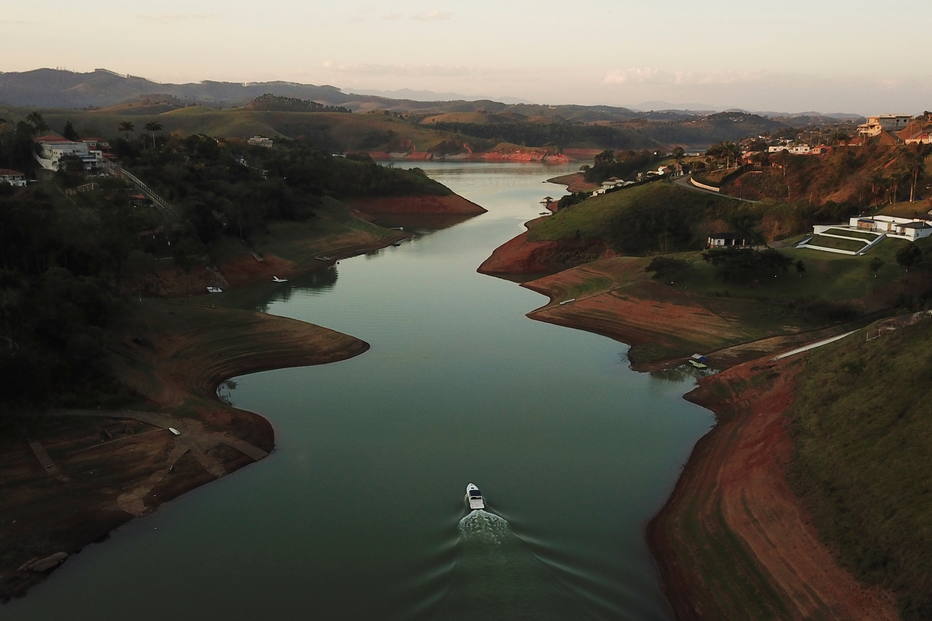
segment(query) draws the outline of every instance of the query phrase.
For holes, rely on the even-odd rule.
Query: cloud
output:
[[[447,20],[453,17],[453,12],[445,10],[439,10],[436,9],[419,13],[412,16],[412,19],[419,21],[436,21]]]
[[[161,14],[139,14],[136,16],[139,21],[166,25],[171,24],[177,24],[186,22],[211,20],[217,17],[217,13],[163,13]]]
[[[338,63],[331,60],[327,60],[322,63],[323,68],[336,72],[347,74],[410,77],[460,77],[474,74],[472,69],[462,66],[438,65],[377,64],[371,63],[350,64]]]
[[[745,84],[759,82],[766,78],[767,74],[762,71],[714,71],[710,72],[668,71],[650,67],[635,67],[607,72],[603,78],[603,84],[616,85],[664,85],[687,86],[707,86]]]

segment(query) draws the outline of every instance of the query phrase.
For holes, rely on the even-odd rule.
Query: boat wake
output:
[[[464,542],[479,542],[500,545],[504,542],[509,533],[509,525],[506,519],[481,509],[472,511],[460,520],[458,528]]]

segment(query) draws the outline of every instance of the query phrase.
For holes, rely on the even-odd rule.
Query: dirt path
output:
[[[651,546],[660,564],[668,594],[679,619],[800,619],[879,620],[899,618],[890,594],[863,586],[836,562],[830,550],[820,542],[806,512],[786,480],[785,469],[792,455],[792,442],[783,413],[792,400],[796,374],[800,371],[800,358],[777,361],[751,361],[704,380],[687,398],[718,412],[719,425],[697,444],[671,499],[648,527]]]

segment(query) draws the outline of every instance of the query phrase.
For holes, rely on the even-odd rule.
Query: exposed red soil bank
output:
[[[491,256],[482,263],[478,269],[480,273],[494,275],[522,274],[527,275],[552,273],[583,263],[594,260],[610,252],[604,242],[590,239],[547,241],[530,241],[526,231],[495,249]]]
[[[348,203],[350,207],[371,215],[390,214],[458,215],[478,215],[488,212],[484,208],[456,194],[451,194],[444,196],[431,195],[369,198],[352,200]]]
[[[133,517],[142,515],[183,493],[263,458],[274,447],[274,433],[268,421],[259,415],[230,407],[215,397],[216,386],[228,377],[267,369],[328,363],[358,355],[369,345],[350,336],[302,322],[250,312],[153,301],[127,328],[122,342],[115,347],[123,380],[141,397],[130,407],[115,410],[63,411],[6,422],[19,432],[3,434],[0,444],[0,495],[4,525],[0,533],[0,601],[23,594],[66,558]],[[180,437],[168,432],[169,425],[181,431]]]
[[[600,184],[588,181],[584,177],[583,173],[572,173],[548,179],[548,183],[552,183],[566,186],[567,190],[572,193],[583,192],[591,192],[599,188]]]
[[[686,397],[717,412],[718,426],[698,442],[670,500],[648,527],[649,541],[660,566],[667,593],[679,619],[823,619],[880,620],[898,618],[892,596],[879,590],[865,587],[838,565],[829,549],[821,543],[805,509],[788,484],[785,470],[794,450],[784,412],[793,400],[795,378],[801,367],[797,358],[774,362],[764,358],[737,366],[718,375],[706,378]]]

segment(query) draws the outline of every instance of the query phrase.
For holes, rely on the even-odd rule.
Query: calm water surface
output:
[[[278,286],[265,284],[237,292],[232,304],[313,322],[357,336],[372,344],[371,351],[343,363],[261,373],[238,378],[230,396],[236,405],[265,414],[277,429],[277,450],[266,460],[191,493],[118,530],[106,544],[88,547],[24,599],[0,609],[2,619],[225,619],[666,619],[670,617],[644,537],[644,525],[665,500],[692,445],[711,423],[709,413],[680,399],[691,383],[665,381],[628,370],[624,345],[602,337],[529,320],[523,315],[547,300],[510,282],[476,274],[475,269],[495,247],[514,236],[540,210],[539,199],[560,192],[541,181],[562,171],[531,165],[437,164],[423,166],[433,177],[486,208],[490,213],[376,253],[343,261],[334,270]],[[461,497],[468,481],[481,485],[490,510],[466,515]]]

